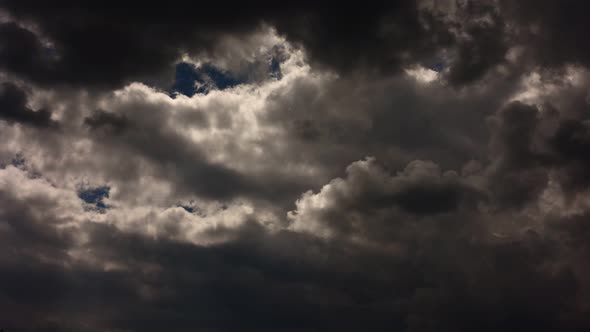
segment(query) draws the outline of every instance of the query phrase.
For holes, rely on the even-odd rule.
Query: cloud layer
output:
[[[286,331],[362,330],[373,331],[585,331],[590,329],[589,175],[590,122],[588,97],[590,57],[584,46],[585,5],[572,1],[559,6],[549,1],[393,1],[379,5],[325,7],[309,2],[285,5],[265,1],[238,5],[212,4],[208,10],[148,5],[137,7],[91,3],[82,6],[66,0],[44,5],[22,0],[0,3],[0,313],[0,328],[9,331]]]

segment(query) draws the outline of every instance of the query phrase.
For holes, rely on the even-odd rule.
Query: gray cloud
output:
[[[558,242],[564,235],[579,239],[578,220],[549,233],[518,232],[499,239],[484,232],[477,219],[440,223],[437,228],[424,227],[425,219],[414,231],[392,230],[397,236],[382,239],[381,245],[355,244],[343,239],[324,240],[311,233],[287,231],[269,232],[253,221],[238,228],[219,229],[214,232],[232,234],[232,240],[207,246],[188,244],[123,231],[116,226],[88,220],[69,203],[76,193],[55,188],[39,179],[28,179],[21,169],[7,168],[1,176],[16,186],[4,186],[0,215],[4,225],[21,225],[2,230],[2,237],[11,240],[13,250],[3,252],[0,262],[2,284],[12,286],[3,293],[0,304],[7,315],[0,321],[8,328],[34,328],[41,331],[62,330],[96,331],[101,330],[133,330],[156,331],[165,327],[173,330],[210,329],[224,331],[273,329],[284,330],[311,330],[368,326],[377,331],[395,328],[408,331],[463,330],[475,329],[516,331],[528,326],[547,332],[558,326],[561,330],[574,331],[588,327],[583,308],[578,305],[587,295],[579,268],[585,264],[570,259],[572,253],[584,247],[584,242]],[[376,216],[371,206],[360,206],[355,210],[367,222],[373,222]],[[423,182],[433,169],[423,164],[411,167]],[[76,227],[57,228],[68,221],[68,214],[81,218]],[[367,189],[379,190],[381,183],[368,181],[361,186]],[[406,249],[394,249],[394,241]],[[25,195],[16,188],[27,188]]]
[[[372,158],[354,163],[348,166],[346,179],[338,178],[325,185],[318,194],[306,193],[297,202],[297,209],[290,213],[293,229],[306,231],[331,237],[336,236],[358,238],[365,240],[392,241],[397,235],[415,231],[411,228],[421,225],[417,231],[421,232],[430,227],[452,227],[452,221],[444,219],[450,215],[476,212],[478,200],[485,201],[485,191],[476,187],[477,179],[464,178],[453,172],[443,173],[438,165],[428,161],[414,161],[395,176],[390,175]],[[440,224],[432,223],[426,219],[430,216],[434,216]]]
[[[130,7],[88,3],[83,8],[68,1],[46,5],[22,1],[3,1],[0,14],[0,214],[0,329],[47,331],[323,331],[327,330],[416,331],[589,331],[590,278],[588,241],[590,120],[588,116],[588,55],[582,42],[586,5],[571,3],[443,0],[395,1],[382,5],[323,7],[310,3],[211,4],[196,11],[174,5]],[[174,70],[179,61],[197,73],[172,82]],[[212,83],[206,89],[190,88],[197,83]],[[186,88],[186,95],[171,93]]]
[[[27,107],[27,97],[26,92],[21,89],[17,86],[11,83],[3,83],[0,87],[0,118],[6,121],[20,123],[42,128],[45,127],[55,126],[56,124],[51,118],[51,113],[44,109],[33,111]]]

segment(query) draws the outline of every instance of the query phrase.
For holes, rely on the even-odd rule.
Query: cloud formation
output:
[[[477,0],[426,0],[326,7],[311,2],[216,4],[194,10],[179,4],[130,6],[60,1],[49,4],[4,0],[0,5],[0,313],[0,331],[315,331],[336,330],[401,331],[585,331],[590,329],[589,245],[590,181],[589,55],[584,45],[586,5],[576,2]]]

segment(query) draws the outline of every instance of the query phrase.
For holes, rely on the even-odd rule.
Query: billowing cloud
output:
[[[414,161],[407,165],[403,171],[393,176],[379,166],[374,158],[368,158],[354,163],[346,168],[346,179],[338,178],[323,187],[319,193],[306,192],[297,202],[297,209],[289,214],[293,222],[291,229],[329,236],[343,236],[368,240],[382,238],[388,241],[405,230],[409,223],[420,223],[422,219],[437,215],[459,214],[461,210],[469,211],[477,208],[478,200],[485,200],[485,193],[476,187],[477,179],[464,178],[453,171],[443,173],[438,165],[430,161]]]
[[[583,44],[586,5],[566,1],[558,6],[549,1],[457,0],[390,1],[386,4],[360,4],[325,7],[305,1],[286,5],[273,2],[208,4],[196,10],[176,4],[128,6],[64,1],[40,4],[24,0],[0,3],[0,331],[310,331],[343,330],[396,331],[590,331],[590,252],[588,244],[590,119],[589,114],[590,60]]]

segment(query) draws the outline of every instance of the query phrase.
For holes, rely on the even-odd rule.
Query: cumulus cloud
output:
[[[131,6],[63,1],[40,4],[24,0],[0,3],[0,259],[0,330],[69,331],[322,331],[326,330],[415,331],[589,331],[590,281],[588,240],[590,136],[588,55],[583,44],[585,4],[554,4],[549,1],[456,0],[391,1],[387,4],[323,6],[304,1],[290,4],[267,2],[207,5],[196,10],[176,4]]]
[[[407,165],[404,170],[393,176],[381,167],[373,157],[352,164],[346,168],[347,177],[335,179],[323,187],[319,193],[306,192],[296,203],[297,209],[288,214],[292,222],[291,228],[297,231],[303,231],[330,237],[334,236],[357,237],[368,240],[374,240],[382,237],[387,241],[393,239],[395,233],[403,233],[405,227],[414,223],[420,223],[423,218],[447,214],[459,214],[461,210],[472,210],[477,208],[478,199],[485,200],[485,193],[476,186],[476,179],[471,183],[469,177],[461,177],[455,171],[442,172],[439,166],[430,161],[414,161]]]

